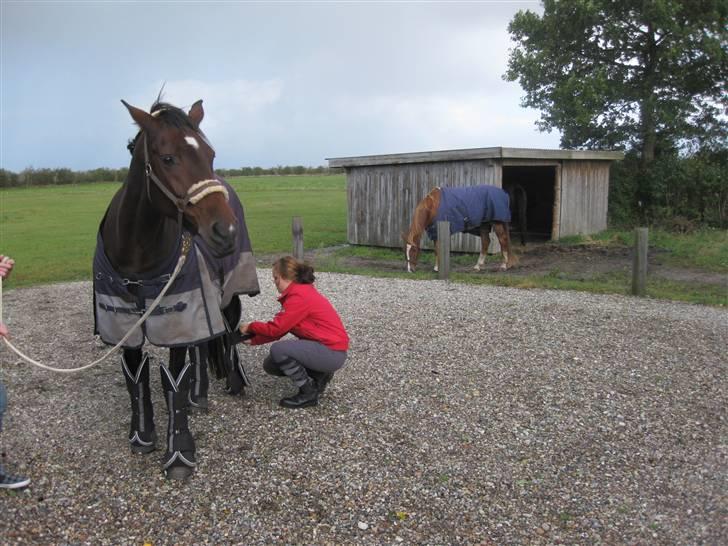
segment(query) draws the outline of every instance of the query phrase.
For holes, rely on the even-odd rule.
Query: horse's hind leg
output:
[[[209,379],[207,371],[207,362],[208,358],[207,349],[207,343],[201,343],[201,344],[188,347],[192,370],[190,375],[189,398],[191,410],[195,412],[207,413],[208,409],[208,399]]]
[[[481,225],[480,230],[481,248],[479,256],[477,261],[473,269],[479,272],[484,265],[490,240],[489,233],[491,228],[487,225]]]
[[[142,349],[124,349],[122,356],[122,368],[130,398],[132,414],[129,435],[130,448],[133,453],[148,453],[156,449],[156,435],[153,418],[153,408],[150,393],[149,370],[149,354],[142,354]]]
[[[519,186],[520,190],[519,209],[519,216],[521,236],[521,245],[526,247],[527,220],[527,194],[525,188]]]
[[[506,270],[517,264],[517,257],[514,255],[510,246],[510,239],[508,225],[502,222],[494,222],[494,230],[498,238],[503,256],[503,262],[500,267],[501,270]]]
[[[164,469],[166,477],[172,479],[184,479],[190,476],[196,467],[195,450],[195,443],[188,426],[188,417],[190,404],[189,397],[189,387],[192,368],[190,364],[185,364],[187,348],[172,348],[170,352],[170,359],[169,368],[160,365],[161,379],[168,411],[167,448],[164,458]]]

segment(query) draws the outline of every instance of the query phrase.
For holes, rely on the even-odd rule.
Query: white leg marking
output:
[[[474,267],[474,270],[478,271],[481,269],[485,262],[485,255],[481,252],[479,255],[478,261]]]
[[[500,267],[501,270],[507,270],[508,268],[508,264],[507,266],[508,260],[508,254],[507,252],[503,252],[503,258],[504,260],[501,266]]]

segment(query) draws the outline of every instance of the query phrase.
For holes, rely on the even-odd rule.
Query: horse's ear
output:
[[[197,100],[191,107],[188,115],[191,121],[192,121],[196,128],[198,128],[204,116],[204,111],[202,105],[203,100]]]
[[[154,131],[158,126],[159,121],[152,116],[152,115],[121,100],[121,101],[127,109],[133,119],[141,129],[148,131]]]

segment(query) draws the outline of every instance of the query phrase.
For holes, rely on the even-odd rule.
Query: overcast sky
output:
[[[134,2],[1,0],[1,118],[0,167],[17,172],[25,168],[67,167],[76,170],[128,166],[127,141],[136,131],[120,99],[148,110],[164,83],[164,100],[186,109],[201,98],[206,112],[201,126],[217,151],[216,167],[296,165],[326,165],[325,158],[377,154],[501,146],[543,148],[558,148],[559,134],[539,133],[533,125],[539,113],[519,107],[523,92],[517,83],[503,82],[510,42],[506,26],[520,8],[542,12],[538,1],[430,2]]]

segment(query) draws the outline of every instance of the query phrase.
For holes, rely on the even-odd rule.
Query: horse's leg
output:
[[[527,212],[527,196],[525,188],[519,186],[520,190],[519,207],[519,216],[521,236],[521,242],[522,246],[526,246],[527,218],[526,214]]]
[[[192,368],[190,364],[185,365],[186,348],[171,348],[169,367],[160,366],[161,379],[168,410],[167,451],[165,455],[163,468],[167,478],[176,479],[184,479],[190,476],[196,466],[194,440],[188,427],[189,401],[189,387]]]
[[[433,269],[436,273],[437,272],[439,271],[439,240],[436,240],[434,244],[435,262]]]
[[[477,261],[473,269],[479,271],[484,266],[488,248],[490,240],[490,227],[486,224],[482,224],[480,228],[481,250]]]
[[[506,270],[517,264],[517,259],[510,248],[510,239],[508,225],[502,222],[494,222],[494,229],[499,241],[501,247],[501,251],[503,255],[503,262],[500,267],[501,270]]]
[[[204,413],[208,412],[208,399],[209,379],[207,369],[208,354],[207,343],[201,343],[201,344],[190,346],[188,348],[192,370],[191,369],[189,395],[190,407],[193,412],[198,411]]]
[[[122,368],[130,398],[132,414],[129,435],[130,448],[133,453],[148,453],[156,449],[156,435],[153,418],[153,408],[150,393],[149,370],[149,354],[143,354],[141,348],[137,349],[124,349],[122,356]]]

